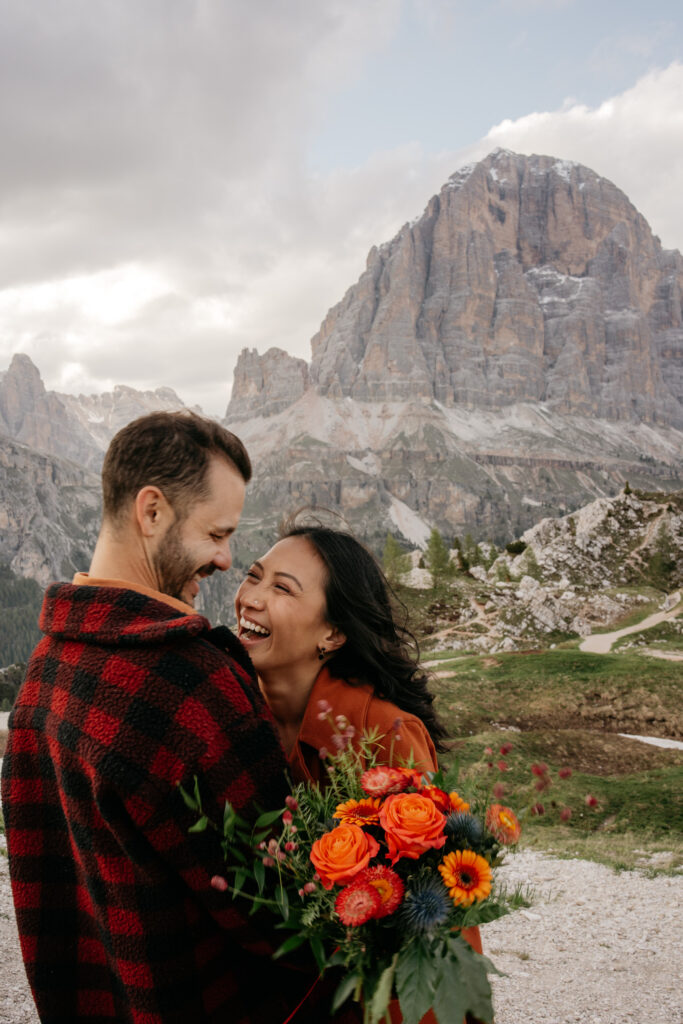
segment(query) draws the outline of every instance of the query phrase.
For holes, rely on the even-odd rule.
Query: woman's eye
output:
[[[259,578],[254,570],[248,570],[245,577],[253,580],[257,580]]]
[[[286,585],[281,583],[277,583],[276,585],[275,583],[275,588],[280,590],[286,593],[290,593],[290,588]]]

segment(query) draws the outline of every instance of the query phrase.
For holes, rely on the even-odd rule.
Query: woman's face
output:
[[[325,597],[326,569],[315,549],[305,537],[289,537],[278,542],[263,556],[252,564],[236,595],[235,603],[239,638],[248,651],[258,673],[281,669],[317,671],[320,666],[319,649],[324,646],[328,651],[340,646],[339,635],[325,619],[326,602]]]

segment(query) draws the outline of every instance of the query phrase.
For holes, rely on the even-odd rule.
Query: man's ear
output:
[[[323,642],[326,648],[330,653],[340,649],[346,642],[347,638],[345,634],[335,627],[330,627],[328,632],[324,638]]]
[[[137,524],[143,536],[150,538],[157,536],[166,531],[174,517],[171,507],[160,489],[153,485],[147,485],[140,490],[136,496],[134,504],[134,513]]]

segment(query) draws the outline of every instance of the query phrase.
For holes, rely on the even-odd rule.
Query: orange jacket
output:
[[[333,736],[335,731],[329,717],[323,720],[318,717],[320,712],[319,701],[325,700],[332,708],[329,716],[343,715],[354,728],[356,740],[374,728],[378,728],[378,763],[391,763],[399,767],[412,757],[416,767],[426,771],[436,770],[437,762],[435,747],[423,722],[414,715],[403,711],[395,704],[375,696],[371,686],[364,684],[355,685],[331,675],[328,668],[324,667],[317,677],[310,695],[299,733],[288,759],[294,782],[321,781],[325,774],[322,760],[319,755],[321,747],[334,752]],[[398,731],[393,728],[398,718],[402,720]]]

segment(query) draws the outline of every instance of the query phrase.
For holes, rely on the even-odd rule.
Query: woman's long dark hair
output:
[[[397,624],[392,603],[391,588],[375,558],[361,543],[348,533],[322,525],[296,525],[296,520],[289,520],[280,528],[280,537],[303,537],[312,545],[326,567],[326,620],[346,635],[346,642],[328,661],[334,675],[352,682],[369,683],[378,697],[391,701],[403,710],[421,719],[439,751],[447,749],[443,742],[449,735],[432,707],[434,698],[427,688],[427,674],[419,668],[419,649],[417,641],[406,625]]]

